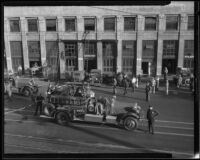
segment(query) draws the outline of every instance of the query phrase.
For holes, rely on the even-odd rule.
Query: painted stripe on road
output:
[[[102,127],[90,126],[86,125],[82,125],[72,124],[75,126],[87,128],[103,129],[111,130],[115,130],[122,131],[121,129],[115,128]],[[155,134],[169,135],[180,136],[192,137],[195,135],[189,134],[181,134],[177,133],[163,132],[155,132]],[[4,120],[8,121],[21,122],[22,122],[22,120],[7,119]],[[35,121],[23,121],[24,122],[35,123]],[[141,131],[135,130],[135,132],[140,132],[141,134]]]
[[[143,148],[136,148],[128,147],[120,145],[109,144],[99,143],[93,143],[83,142],[71,140],[57,139],[53,139],[38,137],[31,136],[19,135],[8,133],[4,133],[6,134],[4,135],[17,137],[24,138],[36,139],[45,140],[56,141],[72,143],[77,143],[79,144],[88,146],[93,147],[93,146],[98,147],[105,147],[112,148],[127,149],[131,149],[140,150]],[[193,154],[192,153],[180,152],[164,150],[158,149],[148,148],[147,150],[159,152],[162,152],[175,154],[182,155],[193,156]],[[25,147],[28,148],[33,148],[31,147]],[[146,150],[145,148],[142,149]],[[34,147],[33,149],[35,149]],[[54,151],[55,153],[55,150]]]
[[[187,122],[173,121],[159,120],[154,120],[157,122],[170,123],[174,123],[183,124],[194,125],[194,123]],[[142,119],[140,120],[147,121],[147,119],[144,119],[140,118]]]
[[[30,105],[17,109],[5,112],[5,115],[11,113],[22,110],[26,108],[32,106]]]

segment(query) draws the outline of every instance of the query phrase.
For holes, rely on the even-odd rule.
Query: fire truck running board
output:
[[[93,122],[97,122],[101,123],[103,119],[103,116],[101,115],[89,114],[85,114],[85,118],[84,121]],[[106,123],[109,123],[116,124],[116,116],[112,116],[108,115],[107,117],[106,115]]]

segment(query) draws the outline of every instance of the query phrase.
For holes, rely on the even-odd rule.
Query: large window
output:
[[[46,19],[46,31],[56,31],[56,19]]]
[[[156,17],[145,17],[145,30],[156,30]]]
[[[47,64],[50,66],[57,66],[57,62],[58,50],[58,45],[57,41],[46,41],[46,54]]]
[[[31,68],[36,62],[40,67],[41,63],[41,59],[40,50],[40,45],[39,41],[28,41],[28,52],[29,56],[30,66]]]
[[[84,55],[92,55],[96,56],[97,48],[97,47],[95,42],[87,42],[89,43],[85,43],[84,46]]]
[[[78,53],[76,52],[78,52],[77,47],[77,43],[75,42],[67,42],[69,43],[65,43],[65,49],[66,65],[66,70],[69,71],[73,71],[77,69],[78,65],[77,57]]]
[[[145,59],[151,59],[155,58],[156,52],[156,41],[154,40],[143,40],[143,49],[142,58]]]
[[[184,68],[193,68],[194,66],[194,41],[192,40],[185,40],[184,53]]]
[[[20,64],[23,68],[23,56],[22,49],[22,45],[21,41],[11,41],[10,43],[11,55],[12,59],[12,63],[13,71],[16,72],[17,72],[18,67]]]
[[[135,29],[135,24],[136,20],[135,19],[137,18],[133,17],[124,17],[124,31],[134,31]]]
[[[115,63],[116,59],[116,43],[114,42],[103,42],[103,71],[106,72],[113,72],[115,71],[116,61]]]
[[[28,31],[31,32],[38,32],[38,24],[37,19],[27,19],[28,27]]]
[[[95,31],[95,18],[85,18],[84,21],[84,26],[85,24],[84,28],[85,26],[85,31]]]
[[[176,15],[167,15],[166,18],[166,30],[178,30],[178,16]]]
[[[122,46],[122,71],[126,73],[131,73],[133,72],[133,68],[135,67],[134,59],[136,52],[136,41],[123,41]]]
[[[74,18],[69,18],[65,19],[65,31],[70,32],[74,32],[76,29],[75,30],[76,26],[76,19]]]
[[[115,17],[111,17],[109,18],[104,18],[104,31],[115,31]]]
[[[176,58],[176,57],[178,53],[178,41],[176,40],[164,40],[163,43],[163,58]]]
[[[188,30],[193,30],[194,28],[194,16],[188,16]]]
[[[19,18],[14,18],[16,19],[12,19],[8,22],[10,22],[10,32],[20,32],[20,29]]]

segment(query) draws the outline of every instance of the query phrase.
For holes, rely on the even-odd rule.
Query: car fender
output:
[[[137,113],[130,112],[126,112],[128,113],[120,114],[117,118],[118,121],[123,120],[127,117],[130,116],[131,116],[138,120],[140,118],[139,115],[135,114]]]

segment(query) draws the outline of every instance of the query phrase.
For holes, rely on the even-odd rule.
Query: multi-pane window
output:
[[[8,22],[10,22],[10,32],[20,32],[20,27],[19,18],[15,18],[17,19],[12,19]]]
[[[135,30],[135,26],[136,18],[134,17],[124,17],[124,31],[134,31]]]
[[[178,30],[178,16],[176,15],[167,15],[166,18],[166,30]]]
[[[31,68],[32,66],[36,61],[39,66],[41,62],[40,48],[40,44],[39,41],[28,41],[28,50],[30,65]]]
[[[92,55],[96,56],[97,48],[96,43],[94,42],[88,42],[90,43],[85,43],[84,46],[84,55]]]
[[[111,17],[109,18],[104,18],[104,31],[115,31],[115,17]]]
[[[46,31],[56,31],[56,19],[46,19]]]
[[[156,52],[156,41],[154,40],[143,40],[143,49],[142,58],[155,58]]]
[[[194,16],[188,16],[188,30],[193,30],[194,28]]]
[[[115,52],[116,54],[116,44],[113,42],[103,42],[103,71],[106,72],[114,72],[115,70],[115,68],[114,68],[116,64],[115,61],[116,61],[115,56],[116,58]]]
[[[145,17],[145,30],[156,30],[156,17]]]
[[[178,41],[176,40],[164,40],[163,43],[163,58],[176,58],[176,56],[178,53]]]
[[[74,18],[69,18],[65,19],[65,31],[70,32],[72,32],[76,30],[75,28],[76,26],[76,19]]]
[[[12,67],[14,72],[17,72],[18,67],[20,64],[23,68],[23,56],[22,49],[22,45],[21,41],[11,41],[10,44],[11,53],[12,61]]]
[[[95,31],[95,18],[86,18],[85,17],[84,22],[85,31]]]
[[[46,54],[47,64],[50,66],[56,66],[57,64],[58,50],[58,45],[57,41],[46,41]]]
[[[133,72],[134,62],[134,57],[136,53],[136,41],[123,41],[122,46],[122,71],[127,73],[127,72],[131,73]]]
[[[38,24],[37,19],[27,19],[28,29],[29,32],[38,32]]]
[[[185,40],[184,53],[184,68],[193,68],[194,66],[194,41],[192,40]]]
[[[65,49],[66,65],[66,70],[68,71],[72,71],[76,70],[78,66],[77,57],[78,53],[76,52],[78,52],[77,47],[77,43],[73,42],[68,42],[70,43],[65,43]]]

